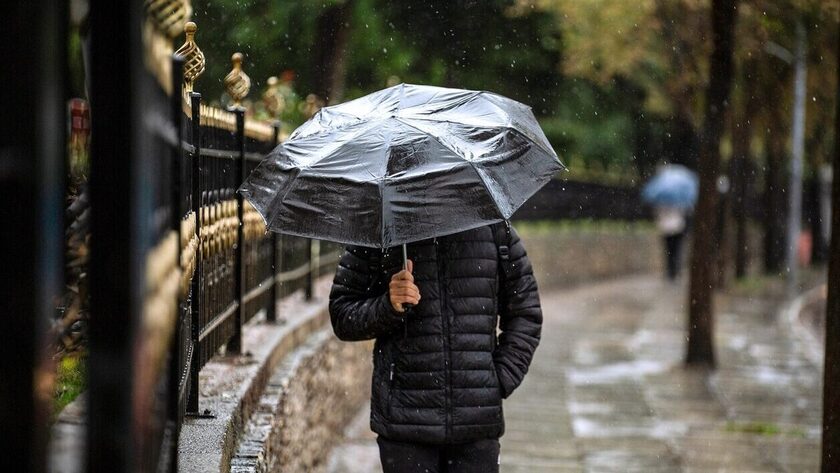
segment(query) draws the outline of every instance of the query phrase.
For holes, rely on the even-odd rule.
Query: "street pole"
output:
[[[786,262],[788,273],[786,288],[788,297],[793,297],[796,291],[798,282],[798,264],[797,257],[798,243],[801,230],[802,210],[802,185],[804,141],[806,83],[807,79],[806,52],[807,40],[805,28],[801,18],[796,24],[796,48],[793,63],[795,69],[794,90],[794,100],[792,126],[789,202],[787,245],[786,250]]]

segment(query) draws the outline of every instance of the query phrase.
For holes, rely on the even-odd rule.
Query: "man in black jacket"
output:
[[[339,264],[330,296],[330,313],[334,331],[341,340],[351,341],[375,339],[371,408],[371,429],[377,433],[383,469],[388,472],[498,472],[499,438],[504,432],[502,403],[523,380],[539,341],[542,318],[537,286],[527,254],[516,232],[504,222],[438,238],[408,245],[409,266],[402,270],[402,252],[349,246]],[[404,311],[403,304],[413,304],[411,311]]]

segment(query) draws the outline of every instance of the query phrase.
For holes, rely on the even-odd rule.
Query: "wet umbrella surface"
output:
[[[457,232],[507,219],[563,166],[539,126],[530,108],[520,103],[493,93],[401,84],[346,103],[322,109],[269,154],[238,190],[263,216],[270,231],[373,247],[387,247]]]
[[[655,205],[690,209],[694,207],[697,200],[699,183],[697,175],[686,167],[679,165],[672,164],[666,166],[651,179],[645,186],[642,193],[643,199],[650,204]]]

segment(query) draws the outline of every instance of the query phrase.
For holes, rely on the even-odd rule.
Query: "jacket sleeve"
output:
[[[339,339],[347,341],[356,341],[373,339],[402,327],[404,320],[403,315],[395,311],[390,303],[387,287],[379,279],[379,262],[375,254],[378,250],[359,247],[348,247],[340,260],[335,276],[330,295],[329,309],[333,330]]]
[[[505,277],[500,279],[499,295],[500,327],[499,343],[493,354],[503,398],[507,398],[521,383],[528,369],[540,339],[542,320],[542,314],[537,285],[532,268],[524,247],[516,231],[511,227],[511,238],[509,250],[510,260],[506,266]]]

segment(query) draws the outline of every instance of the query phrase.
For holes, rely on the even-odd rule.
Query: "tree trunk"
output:
[[[350,22],[354,4],[354,0],[347,0],[342,3],[329,6],[320,14],[316,22],[316,38],[313,51],[314,60],[313,67],[313,92],[330,104],[339,103],[343,98],[346,68],[347,47],[351,31]]]
[[[769,274],[779,274],[783,264],[785,248],[785,224],[787,212],[785,173],[785,143],[787,136],[785,128],[785,113],[782,106],[769,109],[770,120],[765,137],[766,141],[766,158],[765,185],[763,202],[764,214],[764,271]]]
[[[821,472],[827,473],[840,471],[840,388],[840,316],[840,145],[835,139],[834,152],[831,238],[829,258],[828,295],[826,318],[823,408],[822,455]],[[835,137],[840,137],[840,84],[837,93],[837,110],[835,118]],[[840,79],[840,41],[838,41],[838,65],[837,74]]]
[[[754,61],[750,61],[745,64],[741,76],[741,80],[744,90],[739,110],[733,118],[732,125],[733,156],[730,166],[730,174],[732,186],[732,215],[734,222],[734,250],[735,278],[740,279],[746,276],[749,263],[750,253],[747,230],[748,217],[747,203],[751,196],[753,168],[751,154],[751,148],[753,121],[758,104],[757,96],[753,90],[753,82],[756,76],[756,69]]]
[[[733,70],[732,62],[734,27],[736,17],[735,0],[712,0],[712,24],[714,48],[711,58],[710,82],[707,89],[704,121],[701,137],[701,147],[698,169],[700,177],[700,189],[691,259],[688,336],[686,362],[690,365],[714,366],[715,362],[713,339],[713,304],[714,264],[714,232],[716,216],[716,184],[720,158],[720,139],[722,134],[725,109],[730,92]]]

